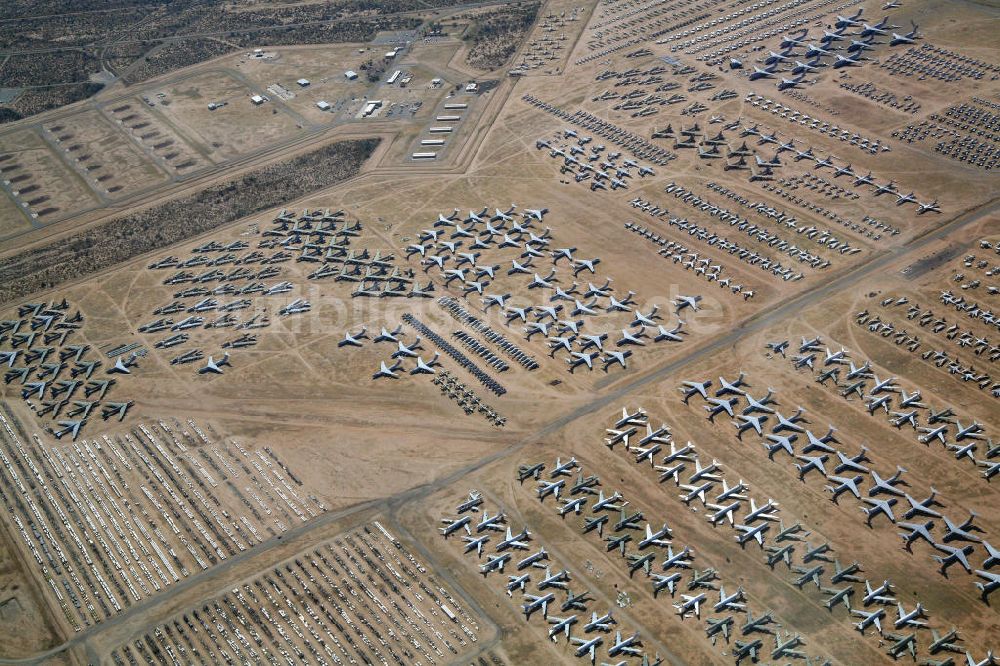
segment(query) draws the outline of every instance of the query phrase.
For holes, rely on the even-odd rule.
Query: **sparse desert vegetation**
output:
[[[472,44],[466,56],[466,62],[477,69],[492,70],[501,67],[513,54],[534,22],[540,6],[539,2],[511,3],[502,9],[491,11],[473,16],[472,21],[462,37]]]

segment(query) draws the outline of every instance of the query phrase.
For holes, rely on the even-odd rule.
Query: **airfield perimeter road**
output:
[[[641,375],[627,379],[580,407],[555,418],[519,441],[432,483],[415,487],[393,496],[365,502],[340,511],[324,514],[278,537],[273,538],[206,571],[195,574],[153,598],[135,605],[115,617],[83,630],[56,647],[29,657],[0,660],[0,664],[33,664],[72,648],[83,647],[91,658],[90,641],[127,623],[134,626],[152,626],[177,610],[172,608],[177,597],[197,587],[203,591],[223,589],[233,581],[245,577],[246,570],[240,570],[235,578],[226,576],[242,565],[257,561],[260,569],[273,564],[267,556],[278,549],[300,552],[329,537],[319,533],[322,528],[364,512],[392,511],[405,503],[421,499],[455,482],[470,473],[516,452],[529,443],[541,439],[586,415],[619,401],[629,394],[678,371],[686,366],[733,345],[743,338],[794,315],[910,257],[916,258],[926,247],[964,228],[1000,211],[1000,197],[996,197],[982,205],[968,210],[935,228],[899,246],[874,255],[865,262],[790,299],[765,308],[741,322],[725,334],[710,340],[681,358],[660,365]]]

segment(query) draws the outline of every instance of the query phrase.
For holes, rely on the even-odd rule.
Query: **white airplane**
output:
[[[418,355],[415,350],[422,349],[420,342],[421,338],[417,337],[415,341],[409,346],[405,345],[402,341],[397,341],[397,349],[391,356],[391,358],[396,359],[401,357],[416,358]]]
[[[685,394],[684,401],[686,404],[690,398],[696,394],[700,394],[702,398],[707,400],[708,396],[707,391],[712,383],[710,380],[705,382],[683,381],[679,390]]]
[[[391,342],[398,343],[399,341],[398,336],[402,334],[403,330],[402,324],[398,326],[390,332],[384,327],[381,328],[381,333],[372,340],[376,343],[381,342]]]
[[[440,365],[439,356],[440,358],[440,353],[436,351],[434,355],[430,361],[425,362],[421,356],[417,356],[416,363],[418,364],[408,373],[412,375],[421,374],[436,374],[433,368],[436,366]]]
[[[850,491],[856,498],[861,499],[860,491],[857,484],[861,482],[863,478],[860,474],[851,478],[831,475],[826,478],[836,485],[829,485],[825,486],[826,490],[832,493],[831,501],[836,502],[838,498],[843,492]]]
[[[571,641],[574,644],[579,646],[574,653],[576,657],[589,656],[592,664],[596,664],[596,651],[599,646],[603,644],[603,637],[597,636],[591,639],[577,638],[572,638]]]
[[[610,366],[616,363],[620,365],[623,369],[627,369],[626,360],[633,354],[629,349],[623,352],[619,351],[608,351],[603,361],[604,364],[603,369],[607,373]]]
[[[874,626],[879,633],[882,634],[881,620],[885,615],[885,610],[881,608],[868,612],[863,610],[851,609],[851,614],[863,619],[855,625],[856,629],[863,635],[868,626]]]
[[[693,311],[699,311],[698,303],[702,300],[702,296],[689,296],[679,295],[673,302],[678,313],[686,307],[690,307]]]
[[[467,544],[463,553],[467,553],[476,549],[477,557],[481,557],[483,552],[483,547],[490,539],[489,534],[481,537],[475,538],[471,536],[464,536],[463,539]]]
[[[897,618],[894,622],[894,628],[898,630],[907,627],[926,627],[928,623],[920,620],[927,618],[926,612],[921,603],[918,602],[914,610],[907,612],[901,603],[897,603]]]
[[[345,338],[338,343],[338,347],[350,346],[363,347],[361,340],[368,338],[366,326],[363,326],[358,334],[353,334],[349,331],[345,333]]]
[[[400,368],[402,364],[398,360],[390,367],[386,365],[385,361],[380,361],[380,369],[372,377],[372,379],[385,378],[389,378],[398,379],[398,375],[396,373]]]
[[[772,64],[762,69],[758,67],[754,66],[754,71],[748,76],[750,81],[756,80],[764,78],[774,78],[775,76],[776,64]]]
[[[832,66],[835,70],[836,69],[848,66],[861,65],[863,60],[860,57],[854,58],[845,57],[838,54],[835,61]]]
[[[670,330],[666,330],[662,325],[657,325],[657,335],[653,338],[655,342],[660,342],[664,340],[678,342],[684,341],[680,334],[687,332],[680,330],[684,323],[684,322],[679,319],[676,327]]]
[[[682,602],[673,605],[682,619],[689,617],[694,616],[700,619],[700,606],[702,602],[706,601],[707,596],[704,592],[697,595],[686,595],[682,594]]]
[[[566,360],[570,367],[570,372],[573,373],[576,367],[584,364],[591,370],[593,370],[593,361],[598,356],[597,352],[586,353],[580,352],[575,352],[571,351],[570,354],[571,358]]]
[[[922,214],[928,212],[941,213],[940,207],[936,199],[933,202],[927,203],[918,202],[917,211],[918,214]]]
[[[549,275],[544,278],[535,273],[533,279],[528,286],[529,289],[538,288],[542,288],[551,289],[553,286],[552,282],[555,275],[555,270],[552,270]]]
[[[745,414],[741,414],[736,417],[740,422],[732,422],[737,429],[738,440],[742,438],[742,433],[751,428],[755,430],[758,436],[762,436],[762,426],[767,417],[763,415],[759,417]]]
[[[225,352],[222,358],[216,362],[211,354],[205,366],[198,370],[199,374],[205,374],[209,373],[218,374],[223,374],[222,366],[230,366],[229,353]]]

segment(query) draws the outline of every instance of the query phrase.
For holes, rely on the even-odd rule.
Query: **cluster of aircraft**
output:
[[[445,539],[456,534],[462,535],[465,554],[473,553],[484,562],[478,566],[485,579],[510,569],[504,591],[510,598],[519,593],[521,609],[527,622],[537,613],[550,625],[548,636],[555,643],[562,638],[572,647],[575,655],[596,664],[599,653],[615,660],[612,666],[626,666],[628,658],[641,656],[643,666],[659,666],[662,662],[658,655],[650,658],[644,649],[638,632],[624,635],[610,610],[601,615],[591,609],[592,597],[588,590],[575,594],[570,586],[574,579],[566,568],[554,572],[549,551],[541,545],[534,551],[535,535],[526,527],[515,533],[502,510],[491,514],[484,506],[485,501],[481,493],[471,491],[467,499],[457,505],[454,517],[443,518],[441,532]],[[495,537],[495,546],[489,551]]]
[[[550,157],[563,159],[562,173],[573,174],[576,182],[590,181],[590,190],[594,191],[599,189],[606,190],[628,189],[630,179],[635,178],[634,169],[641,179],[648,175],[656,175],[652,167],[641,165],[630,157],[618,162],[623,156],[620,152],[612,151],[601,157],[607,148],[601,144],[591,146],[589,152],[584,146],[592,141],[592,137],[581,137],[572,129],[563,131],[564,139],[575,138],[577,143],[569,145],[552,146],[547,139],[538,139],[535,147],[540,150],[548,148]]]
[[[946,318],[937,316],[929,309],[925,311],[916,305],[911,305],[906,315],[907,320],[916,320],[919,325],[953,342],[957,347],[970,350],[977,355],[985,355],[992,363],[1000,359],[1000,345],[991,342],[984,336],[977,336],[972,330],[964,330],[955,322],[949,326]],[[944,368],[952,375],[965,382],[974,384],[981,390],[989,393],[994,397],[1000,397],[1000,379],[984,371],[978,371],[972,363],[966,363],[957,354],[953,356],[945,350],[931,348],[920,353],[920,357],[940,368]],[[894,340],[896,344],[904,347],[912,353],[918,353],[922,344],[918,337],[886,318],[874,315],[866,309],[855,314],[854,321],[869,331]],[[894,307],[906,303],[906,297],[885,299]]]
[[[403,360],[407,359],[414,364],[408,371],[409,375],[428,374],[436,374],[435,368],[440,366],[440,353],[436,351],[429,360],[425,360],[420,352],[424,350],[419,336],[406,343],[407,336],[401,324],[389,331],[383,326],[377,335],[369,335],[367,326],[363,326],[356,332],[346,331],[343,339],[338,342],[338,348],[352,347],[361,349],[367,340],[374,344],[383,343],[394,348],[388,360],[380,361],[379,369],[373,374],[372,379],[386,378],[391,379],[399,379],[401,371],[405,371]]]
[[[1000,471],[1000,446],[995,446],[985,433],[983,425],[972,419],[965,427],[950,408],[935,410],[927,406],[919,390],[908,392],[899,385],[896,377],[888,376],[883,379],[876,374],[870,361],[855,365],[847,349],[820,351],[821,340],[816,338],[809,340],[803,339],[797,355],[793,355],[791,360],[796,368],[808,368],[814,372],[816,382],[822,385],[832,382],[842,397],[848,400],[856,397],[864,401],[866,409],[871,416],[881,410],[893,426],[900,430],[907,428],[912,429],[918,442],[927,445],[936,441],[958,461],[966,459],[984,469],[982,477],[988,481]],[[770,344],[770,349],[787,348],[787,340]],[[976,455],[981,445],[986,451],[981,460]]]
[[[719,388],[712,390],[713,381],[685,381],[680,387],[685,403],[697,395],[705,402],[704,409],[710,422],[723,412],[731,417],[739,440],[747,430],[755,432],[771,460],[783,453],[795,467],[802,482],[814,474],[823,479],[825,489],[835,503],[843,496],[854,496],[866,518],[867,525],[871,528],[879,515],[903,530],[899,535],[908,551],[916,540],[925,540],[936,553],[933,557],[944,576],[955,563],[986,581],[977,585],[984,601],[1000,586],[1000,574],[989,572],[989,568],[1000,561],[993,558],[994,548],[975,532],[983,532],[974,523],[976,516],[973,512],[964,520],[953,520],[939,510],[943,506],[937,490],[932,487],[925,498],[916,497],[908,491],[909,483],[902,477],[907,471],[899,465],[891,475],[879,473],[872,464],[867,447],[861,446],[856,454],[846,451],[836,437],[836,429],[831,425],[825,434],[818,436],[808,429],[804,409],[800,407],[788,417],[780,413],[773,389],[761,398],[754,398],[742,374],[733,382],[719,377]],[[981,569],[975,569],[968,559],[977,544],[982,544],[988,555]],[[958,429],[957,439],[964,440],[977,434],[978,424]],[[826,353],[831,365],[837,365],[840,358],[850,366],[845,350]],[[799,351],[803,354],[819,346],[820,341],[804,339]],[[872,391],[878,396],[892,387],[895,379],[879,381],[880,388]],[[918,404],[920,397],[917,393],[904,399],[909,408],[927,408]],[[944,533],[939,539],[932,534],[937,519],[944,523]],[[769,343],[772,350],[787,348],[787,341]],[[872,485],[866,490],[862,486],[867,476]],[[795,446],[800,440],[806,442],[799,449]],[[947,411],[938,418],[951,418]],[[927,429],[928,433],[942,426]]]
[[[586,289],[575,279],[568,285],[561,281],[562,270],[568,270],[574,279],[584,274],[595,275],[602,260],[598,257],[581,257],[577,247],[554,247],[550,228],[537,233],[534,226],[544,218],[547,209],[525,210],[517,220],[512,206],[507,212],[496,209],[491,217],[485,209],[481,212],[470,211],[466,218],[460,219],[456,210],[451,216],[440,215],[433,227],[422,232],[424,240],[437,242],[445,248],[432,256],[429,245],[413,245],[408,249],[414,254],[424,253],[425,271],[437,265],[446,286],[458,281],[467,295],[477,292],[484,312],[497,308],[510,326],[521,325],[526,339],[530,340],[537,335],[546,340],[552,357],[564,350],[570,372],[584,365],[591,370],[600,363],[606,372],[613,366],[626,367],[634,346],[645,346],[648,342],[683,341],[682,321],[672,328],[663,327],[658,306],[644,313],[636,303],[636,293],[631,291],[622,296],[616,294],[610,277],[602,283],[586,282]],[[502,272],[500,265],[482,265],[479,253],[458,252],[460,241],[436,241],[441,234],[436,228],[452,225],[455,238],[467,237],[475,239],[471,246],[522,249],[521,255],[510,260],[510,268]],[[525,306],[514,305],[511,292],[499,290],[495,293],[485,290],[494,280],[506,279],[524,274],[528,293],[548,293],[548,298]],[[586,320],[620,313],[632,317],[626,327],[620,329],[617,336],[608,331],[587,334],[584,328]],[[674,304],[679,309],[699,310],[700,296],[680,296]],[[478,270],[480,279],[471,284],[470,270]],[[547,272],[539,267],[540,262],[547,262]],[[445,268],[452,261],[455,268]]]
[[[522,100],[538,108],[546,111],[565,121],[584,128],[624,149],[628,150],[635,156],[659,166],[665,166],[676,157],[673,153],[651,143],[633,132],[617,126],[586,111],[579,110],[571,114],[559,108],[544,102],[531,95],[524,95]],[[576,130],[567,130],[563,134],[569,138],[578,138]]]
[[[729,277],[720,277],[725,269],[721,263],[713,264],[711,259],[704,257],[683,244],[663,237],[644,226],[630,222],[626,222],[624,228],[637,234],[660,247],[657,253],[665,259],[671,259],[676,263],[681,263],[685,269],[710,282],[715,282],[720,288],[727,289],[734,295],[742,295],[745,300],[752,298],[755,292]]]
[[[891,25],[887,16],[875,23],[869,24],[862,17],[863,9],[859,8],[856,14],[849,16],[837,16],[833,31],[825,28],[821,37],[812,38],[808,28],[804,28],[798,33],[784,35],[780,44],[781,52],[770,51],[761,61],[762,67],[754,66],[748,77],[751,81],[761,79],[778,79],[778,90],[796,87],[803,82],[806,76],[828,66],[834,69],[861,65],[868,58],[863,54],[888,41],[889,46],[895,46],[914,43],[920,36],[915,23],[910,32],[902,33],[893,32],[900,27]],[[780,75],[785,72],[797,75],[791,80]],[[742,67],[742,63],[732,62],[735,67]]]
[[[740,127],[740,138],[757,137],[757,149],[752,149],[744,143],[739,149],[729,148],[728,158],[739,158],[738,162],[725,165],[725,170],[741,169],[751,171],[750,180],[769,180],[773,178],[775,170],[785,167],[781,155],[788,152],[796,163],[806,159],[817,170],[829,168],[835,179],[843,175],[852,180],[855,187],[869,185],[875,198],[888,194],[896,197],[896,205],[901,206],[908,203],[916,204],[916,213],[941,212],[937,200],[927,203],[921,203],[914,192],[902,194],[894,180],[880,184],[870,171],[864,175],[854,171],[852,164],[839,164],[840,160],[831,154],[823,157],[815,153],[812,147],[802,148],[796,145],[794,138],[781,138],[778,132],[770,132],[761,129],[759,125],[741,125],[738,119],[727,127],[734,129]],[[787,117],[801,125],[819,129],[829,124],[789,108]],[[756,151],[768,144],[775,146],[774,156],[766,161]],[[755,158],[752,165],[745,162],[748,157]],[[720,145],[728,145],[720,134]],[[779,115],[787,114],[782,110]],[[718,157],[724,157],[720,151]]]
[[[744,657],[756,662],[758,651],[763,652],[763,642],[752,635],[756,633],[772,633],[776,639],[771,658],[806,658],[806,654],[797,649],[805,643],[799,635],[781,634],[771,611],[754,617],[742,587],[728,594],[716,570],[710,567],[699,571],[694,565],[694,551],[688,546],[675,548],[673,530],[665,523],[656,527],[645,519],[642,510],[629,511],[629,503],[618,490],[606,496],[596,475],[585,475],[575,457],[565,461],[560,458],[543,479],[544,463],[520,465],[517,478],[522,482],[530,478],[536,479],[538,499],[543,502],[551,494],[562,504],[556,509],[561,516],[581,515],[583,533],[595,533],[604,540],[608,551],[617,550],[627,565],[630,578],[643,571],[651,585],[653,597],[666,594],[679,600],[673,605],[680,620],[692,617],[701,620],[703,611],[714,616],[705,618],[707,636],[714,644],[720,636],[728,643],[736,622],[734,613],[746,613],[746,621],[741,628],[741,636],[750,638],[735,641],[733,656],[738,664]],[[631,414],[626,410],[609,431],[612,438],[629,436],[620,434],[649,423],[641,409]],[[714,465],[696,470],[699,479],[713,476]],[[647,435],[651,442],[665,441],[667,435],[653,432]],[[731,497],[739,495],[744,489],[734,488],[727,491]],[[589,514],[582,513],[590,500]],[[680,456],[692,459],[686,453],[678,452]],[[574,483],[573,470],[578,474]]]
[[[591,99],[595,102],[618,100],[611,110],[618,111],[632,111],[631,117],[636,118],[650,116],[659,113],[661,107],[677,104],[686,101],[687,96],[678,91],[681,87],[681,83],[675,81],[665,82],[664,74],[668,69],[659,63],[647,69],[633,67],[623,71],[605,70],[595,77],[595,81],[608,81],[613,79],[615,91],[607,90]],[[705,72],[691,78],[688,92],[695,92],[713,87],[708,81],[714,79],[715,75]],[[672,93],[667,97],[664,93]]]
[[[85,319],[79,309],[71,315],[69,303],[64,299],[59,302],[30,303],[19,306],[15,318],[0,321],[0,367],[4,367],[4,382],[9,385],[18,382],[21,387],[21,397],[38,416],[50,415],[56,421],[47,428],[57,439],[67,436],[74,441],[98,406],[103,420],[117,417],[121,422],[134,403],[130,400],[117,402],[104,400],[118,379],[107,375],[128,375],[137,364],[138,352],[119,355],[111,366],[104,367],[104,361],[93,357],[91,345],[84,343],[69,343],[69,337],[78,336]]]
[[[440,388],[441,392],[454,401],[469,415],[479,411],[491,424],[503,428],[506,424],[506,417],[501,416],[495,409],[481,400],[477,394],[447,370],[441,370],[431,381]]]
[[[818,118],[814,118],[805,113],[787,106],[782,102],[749,91],[744,100],[751,105],[798,124],[802,127],[815,130],[819,133],[842,141],[874,155],[892,150],[890,146],[877,138],[873,139]],[[769,143],[777,144],[778,138],[776,132],[771,134],[759,133],[760,138],[769,140],[758,145]],[[794,144],[794,138],[789,141]],[[811,145],[807,150],[812,151]]]
[[[697,498],[702,502],[707,520],[714,525],[729,523],[737,532],[736,540],[742,544],[754,539],[761,546],[768,566],[773,568],[783,563],[794,576],[792,584],[801,589],[812,584],[826,597],[824,603],[830,612],[842,604],[851,616],[859,619],[854,627],[863,634],[868,627],[874,627],[882,637],[890,642],[888,653],[895,658],[908,652],[915,658],[917,645],[915,630],[927,627],[927,611],[919,601],[911,611],[890,595],[893,586],[886,580],[879,586],[860,576],[862,568],[856,561],[844,567],[836,559],[829,543],[810,545],[810,533],[798,522],[786,528],[778,516],[778,505],[772,500],[759,507],[751,498],[745,518],[735,518],[741,502],[747,501],[748,486],[742,479],[732,487],[725,478],[718,460],[704,466],[699,460],[693,444],[677,445],[665,423],[655,430],[642,408],[630,413],[627,408],[607,429],[606,445],[613,449],[619,445],[641,465],[648,462],[663,482],[672,478],[681,491],[680,499],[689,504]],[[707,401],[722,396],[747,395],[733,392],[745,390],[746,386],[742,376],[732,382],[720,377],[720,387],[709,396],[708,382],[688,382],[680,388],[687,399],[699,394]],[[898,470],[895,476],[883,479],[873,472],[874,484],[869,494],[872,498],[890,491],[902,493],[896,486],[906,484],[900,477],[905,470]],[[823,470],[824,459],[802,455],[799,470],[803,476],[813,469]],[[956,531],[945,537],[945,544],[975,528],[970,519],[961,525],[947,524]],[[895,606],[894,630],[910,632],[897,634],[882,629],[882,622],[887,619],[885,607]],[[808,438],[834,451],[832,431],[820,439],[807,433]],[[1000,563],[999,553],[990,547],[991,558],[984,563],[985,569]],[[772,539],[766,540],[766,535],[775,522],[780,527]],[[683,483],[681,475],[689,472],[689,463],[695,466],[688,483]],[[859,465],[858,460],[839,453],[839,457],[851,465]],[[900,526],[920,531],[924,526],[900,522]],[[711,402],[705,407],[712,419],[717,405]],[[934,643],[930,654],[935,654],[943,648]],[[722,482],[722,491],[709,500]],[[761,403],[749,396],[748,405]],[[863,593],[853,585],[864,583]],[[952,632],[948,640],[957,640],[957,633]],[[801,548],[802,552],[795,563],[796,551]],[[824,576],[828,576],[830,583],[824,584]],[[918,503],[926,508],[931,502]],[[708,630],[719,629],[713,623]]]
[[[729,224],[732,228],[763,244],[778,250],[803,264],[807,264],[815,269],[824,269],[830,266],[830,261],[815,253],[785,240],[762,225],[757,224],[707,200],[687,189],[671,182],[665,189],[666,193],[673,194],[676,198],[692,207],[706,212]],[[793,275],[790,268],[782,267],[780,262],[775,262],[766,269],[787,280],[798,279],[802,274]],[[685,225],[688,221],[671,219],[669,224]]]
[[[976,302],[965,298],[962,294],[956,295],[949,290],[941,291],[939,296],[942,303],[952,306],[958,312],[964,314],[971,319],[981,321],[994,328],[1000,333],[1000,314],[996,313],[990,307],[981,305]]]
[[[858,253],[862,250],[851,245],[849,241],[836,236],[831,230],[811,223],[807,225],[799,223],[798,219],[792,215],[763,201],[752,201],[737,192],[715,182],[710,182],[705,185],[710,190],[716,192],[765,217],[769,218],[817,244],[838,252],[843,255],[853,255]]]
[[[345,219],[345,212],[306,211],[297,217],[283,210],[273,222],[274,226],[263,233],[269,236],[267,242],[298,252],[295,261],[319,264],[317,269],[307,275],[308,279],[315,280],[330,278],[338,282],[349,282],[357,285],[351,295],[355,297],[431,297],[434,289],[433,282],[422,286],[414,277],[413,271],[397,265],[393,254],[383,254],[379,249],[373,253],[367,248],[360,250],[352,249],[352,240],[360,235],[363,226],[360,221],[350,222]]]

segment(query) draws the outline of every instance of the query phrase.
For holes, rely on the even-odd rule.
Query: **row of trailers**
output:
[[[435,117],[435,125],[428,127],[428,132],[431,136],[420,140],[420,151],[412,153],[411,158],[416,161],[424,161],[436,159],[440,150],[446,145],[447,138],[455,129],[455,124],[462,120],[462,113],[468,109],[468,103],[453,102],[444,104],[444,113]]]

